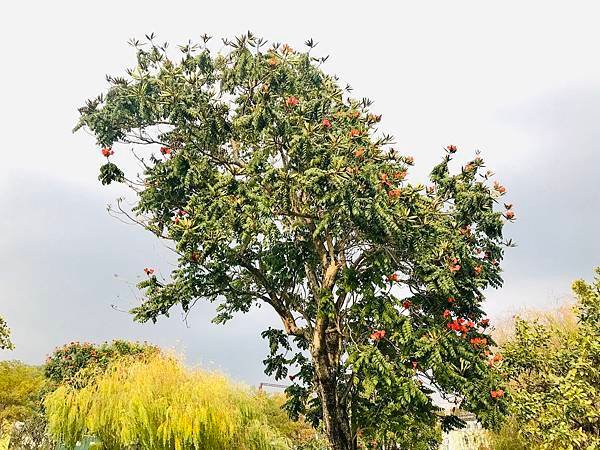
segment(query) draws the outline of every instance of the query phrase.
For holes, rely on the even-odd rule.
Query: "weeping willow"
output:
[[[158,355],[145,361],[119,360],[93,382],[80,389],[64,385],[46,397],[45,404],[51,437],[69,448],[74,448],[77,442],[88,436],[94,436],[99,443],[97,448],[104,450],[131,449],[222,450],[286,450],[290,448],[289,442],[277,429],[267,422],[266,396],[256,395],[232,385],[226,378],[218,374],[186,369],[176,359]]]

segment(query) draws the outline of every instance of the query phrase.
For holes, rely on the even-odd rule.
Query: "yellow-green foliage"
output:
[[[144,449],[261,450],[289,449],[290,445],[282,432],[269,424],[264,397],[232,385],[226,378],[217,374],[185,369],[175,358],[158,355],[145,361],[126,359],[118,360],[102,375],[93,382],[80,389],[65,385],[48,395],[45,401],[50,433],[57,440],[72,448],[83,436],[94,436],[102,442],[104,450],[121,449],[133,446]]]
[[[41,390],[44,383],[41,370],[36,367],[29,366],[17,361],[4,361],[0,363],[0,435],[16,421],[23,421],[32,415],[38,407],[38,402],[41,396]]]

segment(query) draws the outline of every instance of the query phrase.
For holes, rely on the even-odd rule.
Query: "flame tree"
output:
[[[479,155],[463,167],[451,170],[450,163],[457,148],[451,144],[425,185],[406,181],[413,158],[394,150],[392,138],[377,129],[381,117],[370,111],[371,101],[353,99],[337,79],[321,70],[326,58],[315,57],[311,40],[303,53],[284,45],[270,44],[250,34],[224,41],[226,50],[215,54],[206,35],[200,44],[183,45],[173,53],[148,35],[148,42],[132,41],[138,60],[124,77],[108,77],[109,91],[85,103],[76,129],[84,127],[94,134],[106,160],[99,173],[101,183],[124,182],[138,193],[131,218],[159,237],[173,241],[179,261],[167,280],[157,277],[150,268],[140,287],[145,293],[144,302],[131,311],[137,321],[155,321],[178,304],[186,312],[200,299],[218,303],[216,322],[223,323],[257,305],[268,305],[281,320],[281,329],[267,329],[262,334],[270,343],[270,353],[265,361],[267,374],[292,380],[287,408],[292,415],[302,414],[323,425],[333,450],[356,449],[358,436],[375,443],[406,442],[438,423],[439,409],[431,398],[437,392],[476,414],[484,425],[492,426],[500,420],[506,407],[500,380],[488,363],[487,321],[481,308],[485,288],[501,286],[502,231],[505,221],[515,219],[510,205],[496,206],[505,189],[498,182],[492,185]],[[143,168],[139,176],[124,173],[125,155],[115,154],[126,145],[134,147],[132,154]],[[441,421],[445,428],[462,425],[457,417],[447,416]]]

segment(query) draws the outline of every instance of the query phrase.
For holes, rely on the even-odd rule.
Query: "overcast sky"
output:
[[[0,126],[3,154],[0,172],[0,313],[12,327],[16,351],[0,353],[0,359],[19,359],[38,364],[57,346],[74,340],[145,339],[185,354],[189,363],[219,368],[239,380],[254,384],[265,379],[261,363],[267,349],[258,332],[274,320],[269,310],[258,310],[223,327],[210,324],[212,306],[198,306],[184,324],[178,311],[156,325],[135,325],[124,311],[137,303],[135,285],[147,265],[169,272],[171,257],[163,244],[136,227],[123,224],[107,214],[105,206],[121,194],[118,187],[103,188],[96,180],[102,159],[92,137],[84,132],[72,134],[79,105],[106,88],[105,74],[119,75],[135,61],[127,39],[152,32],[175,45],[206,33],[225,38],[250,30],[268,39],[299,47],[310,36],[318,42],[317,53],[332,55],[325,68],[353,86],[357,97],[369,96],[383,117],[382,129],[395,135],[398,149],[415,157],[416,167],[409,179],[420,182],[441,155],[443,145],[456,144],[467,159],[477,148],[508,189],[507,199],[514,203],[518,221],[506,231],[519,245],[506,253],[504,288],[489,293],[487,307],[492,317],[501,317],[527,307],[551,307],[568,298],[572,279],[591,276],[593,267],[600,264],[600,127],[600,60],[598,56],[600,6],[596,1],[441,2],[263,1],[106,1],[98,2],[21,1],[4,4],[0,21],[0,39],[4,49],[0,66]]]

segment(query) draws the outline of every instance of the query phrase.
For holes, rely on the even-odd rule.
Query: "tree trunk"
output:
[[[341,400],[339,396],[337,379],[339,367],[338,334],[325,334],[326,320],[318,324],[322,327],[320,332],[315,333],[312,349],[312,357],[315,370],[315,375],[318,392],[321,401],[324,426],[331,450],[356,450],[356,443],[351,428],[347,401]]]
[[[331,450],[355,450],[356,446],[353,438],[349,419],[345,404],[341,404],[338,399],[337,383],[334,375],[328,379],[318,379],[318,386],[323,412],[323,418],[324,426]]]

